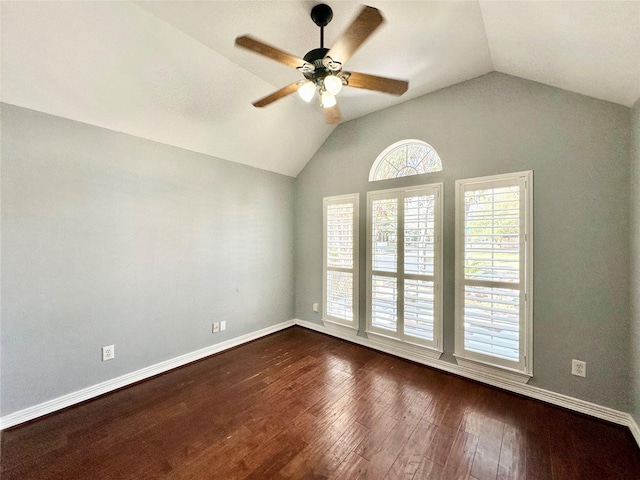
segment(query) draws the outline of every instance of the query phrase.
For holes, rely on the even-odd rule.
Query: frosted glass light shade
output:
[[[336,105],[336,100],[335,96],[328,91],[327,92],[326,90],[322,92],[321,100],[322,106],[323,108],[327,108],[332,107]]]
[[[343,85],[341,79],[334,75],[329,75],[324,78],[323,83],[325,90],[333,95],[337,95],[341,90]]]
[[[314,95],[315,91],[315,85],[312,81],[307,81],[298,89],[298,93],[303,100],[307,102],[310,102]]]

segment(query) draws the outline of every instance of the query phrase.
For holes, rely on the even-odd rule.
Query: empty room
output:
[[[334,1],[0,1],[0,6],[1,61],[0,268],[0,478],[5,479],[209,478],[216,479],[640,479],[640,1]]]

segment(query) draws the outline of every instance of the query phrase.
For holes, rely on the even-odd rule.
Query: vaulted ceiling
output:
[[[307,104],[294,94],[260,110],[250,103],[302,77],[297,71],[234,46],[234,38],[246,33],[299,57],[319,46],[319,30],[308,14],[317,1],[257,1],[49,2],[1,2],[1,101],[295,177],[336,127],[325,124],[318,103]],[[338,98],[344,122],[495,70],[631,107],[640,96],[640,1],[394,1],[372,0],[366,3],[381,10],[387,22],[348,60],[347,70],[409,80],[409,90],[401,97],[350,88],[343,89]],[[325,45],[330,47],[359,11],[358,1],[332,1],[333,20],[325,29]]]

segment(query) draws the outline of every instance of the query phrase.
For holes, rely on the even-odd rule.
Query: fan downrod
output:
[[[311,18],[316,25],[320,27],[320,47],[324,49],[324,27],[332,20],[333,14],[332,9],[328,5],[324,4],[318,4],[312,8],[311,13]]]

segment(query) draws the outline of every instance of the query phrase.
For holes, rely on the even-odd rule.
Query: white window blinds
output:
[[[456,237],[457,256],[456,285],[456,355],[462,357],[524,372],[530,371],[527,364],[527,353],[530,349],[530,318],[527,302],[531,301],[528,295],[531,259],[530,236],[530,203],[531,171],[520,174],[506,175],[456,182],[456,208],[457,214]]]
[[[389,337],[404,342],[427,346],[441,351],[441,223],[441,184],[427,186],[372,192],[368,194],[368,310],[367,333]]]
[[[324,259],[323,318],[328,321],[344,324],[356,328],[358,319],[358,304],[357,300],[358,270],[357,266],[358,260],[358,193],[344,196],[325,198],[323,203],[324,217]]]

